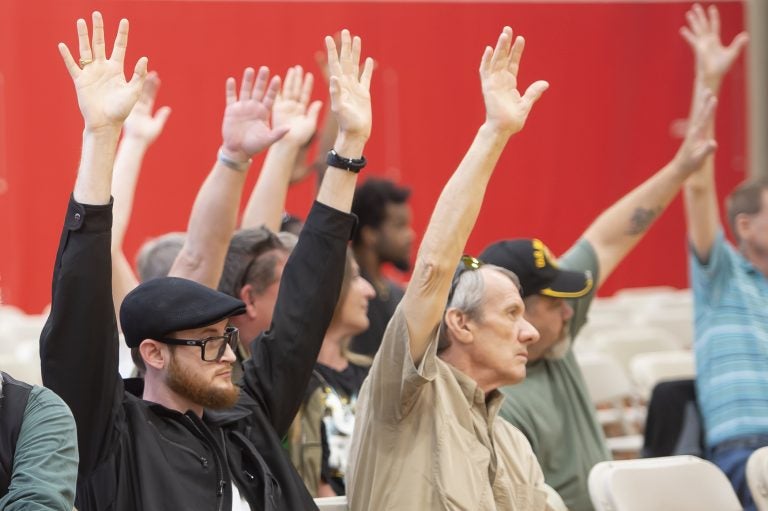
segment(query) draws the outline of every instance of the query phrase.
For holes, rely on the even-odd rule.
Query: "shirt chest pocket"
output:
[[[455,421],[448,420],[444,425],[438,437],[437,454],[434,459],[433,473],[439,498],[445,509],[450,510],[482,511],[488,509],[494,509],[492,501],[489,475],[490,451],[476,436],[474,432],[468,431]]]

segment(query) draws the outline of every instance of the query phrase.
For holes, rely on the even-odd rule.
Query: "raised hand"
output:
[[[727,47],[723,45],[720,38],[720,19],[718,9],[712,4],[708,9],[708,15],[700,4],[695,4],[685,15],[689,26],[680,28],[681,34],[691,47],[695,55],[697,73],[707,86],[716,90],[720,82],[742,50],[748,40],[747,32],[740,32]]]
[[[124,123],[124,132],[126,137],[130,137],[141,141],[149,145],[159,136],[172,110],[167,106],[162,107],[157,110],[153,117],[152,113],[157,93],[161,83],[157,73],[153,71],[146,76],[140,96]]]
[[[92,14],[93,36],[91,42],[85,20],[77,19],[77,26],[80,60],[77,64],[65,43],[59,43],[58,48],[75,85],[79,106],[85,122],[85,130],[96,131],[106,128],[120,128],[139,97],[144,79],[147,73],[147,57],[142,57],[137,61],[131,81],[126,82],[124,72],[124,61],[127,44],[129,25],[126,19],[121,19],[111,56],[107,60],[106,55],[103,18],[98,11]]]
[[[693,102],[693,106],[688,124],[686,135],[675,157],[681,171],[687,174],[692,173],[702,168],[705,159],[716,149],[717,145],[709,129],[712,122],[717,101],[711,90],[703,87],[698,87],[695,92],[696,96]]]
[[[270,82],[268,67],[261,66],[257,76],[253,68],[246,68],[243,74],[239,97],[236,93],[236,80],[230,76],[226,83],[226,107],[222,127],[223,144],[222,149],[227,157],[234,161],[246,161],[284,136],[288,131],[287,127],[271,128],[269,124],[270,113],[280,87],[280,77],[275,75]]]
[[[486,47],[481,60],[480,71],[482,89],[486,110],[486,122],[503,132],[514,134],[522,129],[532,106],[539,98],[549,85],[546,81],[537,81],[530,85],[522,96],[517,90],[518,83],[517,76],[525,42],[521,36],[517,36],[512,44],[512,29],[505,26],[498,39],[496,48]]]
[[[356,36],[352,38],[349,31],[345,29],[341,31],[341,49],[337,52],[336,44],[331,36],[326,36],[325,41],[328,56],[329,88],[331,100],[331,109],[338,123],[340,132],[346,135],[359,136],[367,140],[371,132],[372,121],[371,108],[370,85],[373,69],[373,62],[372,58],[366,58],[363,69],[361,74],[359,65],[361,50],[361,39]]]
[[[287,70],[282,90],[277,96],[273,105],[272,122],[274,129],[288,128],[288,131],[283,140],[294,143],[299,146],[307,144],[315,132],[319,113],[322,106],[322,101],[316,101],[309,103],[313,86],[313,75],[309,73],[304,74],[302,67],[298,65]]]

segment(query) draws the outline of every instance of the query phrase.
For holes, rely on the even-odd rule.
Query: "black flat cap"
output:
[[[131,348],[138,347],[143,340],[164,337],[173,332],[204,327],[245,312],[245,304],[239,300],[190,280],[174,277],[163,277],[150,280],[141,284],[125,297],[120,310],[120,320],[126,343]]]

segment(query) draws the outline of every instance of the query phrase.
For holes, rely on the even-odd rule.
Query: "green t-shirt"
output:
[[[543,359],[528,364],[526,378],[522,383],[500,389],[506,397],[500,412],[501,416],[520,429],[529,440],[544,473],[545,481],[559,493],[571,511],[592,511],[593,507],[589,496],[587,483],[589,472],[596,463],[611,459],[601,427],[596,417],[595,410],[571,347],[562,359],[553,360]],[[594,281],[598,282],[598,263],[593,247],[585,240],[581,238],[559,261],[560,268],[591,271]],[[575,312],[568,326],[573,340],[586,321],[587,313],[595,292],[595,288],[584,297],[568,300]]]

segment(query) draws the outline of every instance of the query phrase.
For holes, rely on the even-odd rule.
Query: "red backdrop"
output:
[[[219,148],[225,77],[240,74],[244,66],[265,64],[279,73],[297,62],[317,73],[313,55],[322,45],[322,36],[345,27],[362,36],[364,52],[379,61],[373,82],[374,132],[366,153],[371,163],[365,173],[389,176],[412,187],[415,231],[422,233],[440,189],[461,158],[484,114],[476,69],[485,44],[493,44],[503,24],[509,24],[528,41],[522,65],[522,86],[541,77],[552,84],[533,112],[524,131],[512,140],[501,160],[467,251],[475,254],[487,243],[500,237],[539,236],[558,254],[574,241],[597,214],[668,161],[676,151],[675,121],[687,116],[692,75],[691,52],[678,34],[688,3],[548,3],[262,2],[1,0],[0,13],[0,177],[8,186],[0,198],[0,279],[4,301],[36,313],[49,301],[50,279],[58,236],[78,161],[82,125],[71,82],[55,47],[60,40],[75,48],[75,20],[97,8],[103,12],[111,39],[120,16],[131,20],[127,69],[143,54],[164,81],[158,102],[174,108],[164,134],[149,151],[139,184],[125,250],[131,258],[146,237],[184,228],[194,196]],[[626,286],[668,284],[683,287],[687,282],[683,216],[679,198],[603,288],[604,294]],[[718,112],[718,183],[721,196],[745,176],[745,72],[742,58],[723,86]],[[728,42],[743,26],[743,4],[722,1],[723,34]],[[305,214],[315,185],[309,181],[290,191],[288,210]],[[325,98],[324,84],[316,85],[315,97]]]

